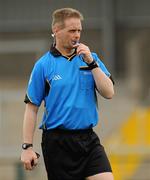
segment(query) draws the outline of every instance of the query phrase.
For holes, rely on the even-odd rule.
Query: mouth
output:
[[[75,45],[79,45],[79,41],[72,41],[72,45],[75,46]]]

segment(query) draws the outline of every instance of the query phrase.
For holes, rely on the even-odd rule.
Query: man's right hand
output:
[[[37,165],[38,161],[38,157],[36,153],[37,152],[34,152],[32,148],[29,148],[25,150],[22,150],[21,156],[21,160],[24,165],[24,168],[27,170],[33,170],[33,168]]]

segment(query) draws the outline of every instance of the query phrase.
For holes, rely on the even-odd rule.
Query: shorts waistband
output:
[[[93,132],[93,129],[92,128],[86,129],[74,129],[76,130],[72,129],[68,129],[54,128],[56,129],[43,130],[43,133],[46,134],[52,134],[50,133],[54,134],[52,133],[65,134],[88,134]]]

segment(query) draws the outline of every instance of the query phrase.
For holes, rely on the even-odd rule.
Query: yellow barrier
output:
[[[148,109],[140,108],[131,114],[131,115],[121,126],[115,134],[108,138],[105,144],[107,151],[108,149],[109,156],[113,170],[115,180],[125,180],[131,178],[143,160],[146,156],[150,155],[150,109]]]

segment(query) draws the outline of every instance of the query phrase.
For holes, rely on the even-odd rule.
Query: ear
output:
[[[56,34],[57,30],[56,26],[53,26],[52,29],[52,33],[55,34]]]
[[[57,24],[56,24],[52,27],[52,31],[55,36],[60,29],[60,26]]]

